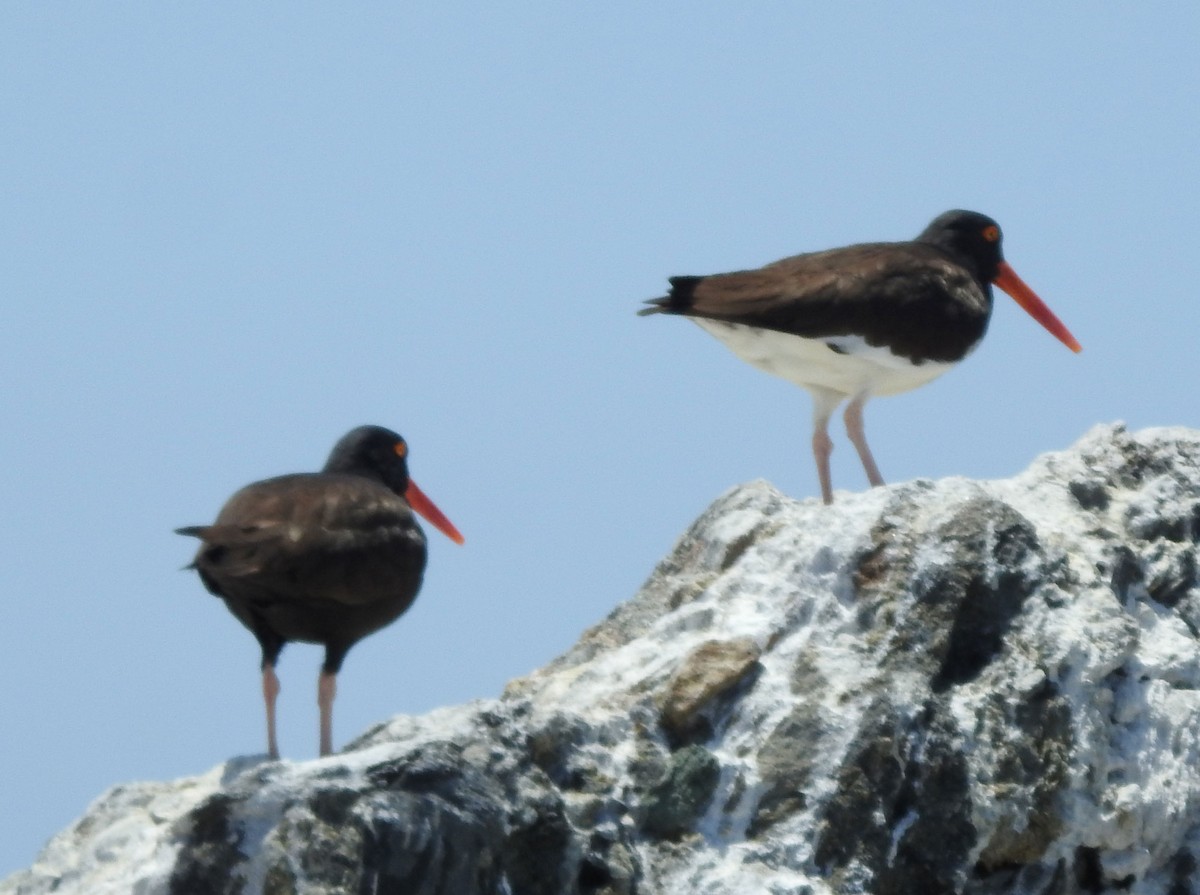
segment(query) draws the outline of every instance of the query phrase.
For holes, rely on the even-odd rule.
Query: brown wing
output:
[[[816,339],[853,334],[863,336],[871,345],[887,345],[902,354],[942,360],[954,360],[983,335],[991,308],[990,295],[967,270],[936,247],[919,243],[872,243],[789,257],[757,269],[709,276],[672,278],[671,294],[653,301],[647,312],[662,312],[734,323]],[[897,333],[904,341],[897,345]]]
[[[224,597],[260,604],[278,601],[355,606],[396,599],[396,592],[411,589],[414,596],[425,564],[425,538],[405,501],[382,485],[358,476],[315,474],[278,477],[245,487],[230,498],[212,526],[183,530],[204,540],[194,564],[211,592]]]

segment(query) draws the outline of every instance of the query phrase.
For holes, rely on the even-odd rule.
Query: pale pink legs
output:
[[[276,731],[276,702],[281,686],[273,667],[265,664],[262,669],[262,690],[265,704],[267,725],[268,751],[270,759],[279,759]]]
[[[833,494],[830,469],[830,458],[834,446],[828,432],[828,423],[833,411],[845,396],[829,390],[809,386],[813,399],[813,424],[812,447],[824,504],[833,504]],[[867,444],[863,420],[863,409],[870,393],[864,392],[855,396],[847,406],[843,416],[848,436],[857,451],[871,486],[883,485],[884,481]]]
[[[319,675],[318,690],[318,703],[320,714],[320,756],[332,754],[332,708],[336,693],[336,674],[323,672]],[[272,665],[264,665],[262,672],[262,688],[266,711],[269,758],[277,760],[279,757],[276,729],[276,700],[282,688]]]
[[[318,694],[318,704],[320,712],[320,756],[326,756],[332,753],[332,708],[336,693],[336,674],[323,671],[319,675]]]
[[[869,396],[865,393],[860,393],[851,400],[844,411],[844,419],[848,436],[855,447],[865,470],[870,484],[875,487],[885,484],[866,441],[863,419],[863,408]]]
[[[812,448],[816,464],[824,504],[832,504],[833,500],[830,467],[830,459],[833,449],[833,443],[827,431],[830,416],[840,401],[842,396],[837,393],[822,389],[810,388],[813,398],[813,423]]]

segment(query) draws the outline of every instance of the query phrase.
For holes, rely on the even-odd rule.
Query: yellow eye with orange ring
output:
[[[983,228],[982,235],[986,241],[994,243],[1000,240],[1000,232],[999,227],[993,224]]]
[[[397,441],[394,446],[394,450],[397,456],[404,458],[407,456],[408,449],[405,441]]]

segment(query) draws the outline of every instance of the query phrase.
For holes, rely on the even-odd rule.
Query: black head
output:
[[[409,484],[407,463],[408,447],[404,439],[395,432],[379,426],[360,426],[347,433],[335,445],[324,467],[324,471],[358,475],[380,481],[397,494],[404,495]]]
[[[953,254],[973,272],[981,283],[986,284],[994,280],[1003,257],[1001,248],[1002,238],[1000,227],[993,219],[980,213],[962,210],[951,210],[940,215],[932,221],[918,237],[916,241],[937,246]]]

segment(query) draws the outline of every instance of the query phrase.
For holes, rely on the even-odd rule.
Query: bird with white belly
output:
[[[953,210],[939,216],[913,241],[861,244],[789,257],[760,268],[716,275],[671,277],[669,295],[649,301],[641,315],[661,313],[688,317],[724,343],[741,359],[809,390],[814,401],[812,446],[824,503],[833,503],[829,460],[833,445],[827,431],[829,418],[841,402],[848,400],[843,419],[872,486],[884,482],[866,441],[862,408],[869,398],[905,392],[932,381],[967,356],[983,337],[993,308],[991,285],[998,286],[1073,352],[1082,348],[1061,322],[1003,259],[1001,230],[993,219],[976,212]]]

